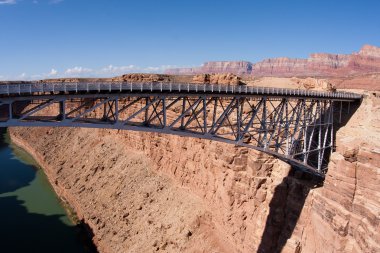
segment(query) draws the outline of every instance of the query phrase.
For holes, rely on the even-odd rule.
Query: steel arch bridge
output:
[[[92,82],[94,83],[17,83],[0,85],[0,127],[24,126],[31,127],[78,127],[120,129],[137,131],[154,132],[207,139],[229,143],[254,149],[270,154],[293,165],[323,177],[326,172],[329,156],[334,148],[334,139],[336,123],[341,120],[343,111],[349,110],[350,103],[362,101],[361,95],[352,93],[311,91],[291,89],[202,84],[128,83],[124,82],[114,83]]]

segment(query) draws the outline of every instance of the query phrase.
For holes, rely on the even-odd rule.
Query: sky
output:
[[[281,57],[306,58],[311,52],[348,53],[358,51],[363,44],[380,45],[380,0],[374,0],[190,0],[12,0],[0,0],[0,80],[13,80],[84,76],[114,76],[130,72],[161,72],[170,67],[199,66],[205,61],[224,60],[244,60],[255,62],[268,58]]]

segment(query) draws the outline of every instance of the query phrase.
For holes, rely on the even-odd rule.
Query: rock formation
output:
[[[234,85],[239,85],[244,84],[241,82],[241,78],[235,75],[236,74],[227,73],[225,74],[200,74],[193,76],[192,81],[192,83],[207,84],[215,84]]]
[[[299,89],[314,90],[324,91],[335,92],[336,90],[335,85],[331,83],[327,80],[323,79],[307,78],[303,79],[301,78],[297,78],[293,77],[295,78],[291,78],[291,81],[295,83]]]
[[[129,81],[127,82],[167,82],[171,81],[170,77],[169,75],[155,74],[136,73],[132,73],[130,74],[126,74],[118,77],[112,78],[112,81],[118,82],[122,81],[123,82]]]
[[[249,86],[260,87],[283,88],[312,90],[323,91],[335,92],[338,85],[341,86],[342,79],[332,79],[334,80],[326,79],[313,78],[309,77],[305,78],[294,77],[290,78],[281,77],[261,77],[259,78],[255,78],[252,80],[243,80],[244,83]],[[371,86],[370,90],[373,88]]]
[[[257,63],[243,62],[240,61],[208,62],[198,68],[168,69],[165,73],[176,74],[194,74],[217,73],[233,73],[239,75],[247,74],[256,77],[264,76],[287,77],[304,77],[308,76],[321,77],[332,77],[354,75],[373,73],[380,72],[380,48],[375,46],[364,45],[359,52],[348,55],[337,54],[317,53],[311,54],[308,59],[301,59],[281,58],[267,59]]]

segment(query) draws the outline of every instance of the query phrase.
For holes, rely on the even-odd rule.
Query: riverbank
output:
[[[41,155],[32,148],[30,144],[14,135],[11,135],[12,131],[9,131],[9,136],[11,140],[11,144],[16,146],[33,158],[33,163],[36,163],[40,168],[43,172],[42,172],[49,182],[51,187],[61,202],[62,207],[66,210],[67,216],[73,224],[75,224],[80,234],[80,239],[86,249],[86,252],[93,253],[98,252],[95,246],[92,241],[92,234],[88,227],[80,218],[77,214],[77,209],[73,208],[71,203],[66,199],[67,194],[65,194],[64,190],[59,188],[53,179],[51,167],[46,163]]]
[[[61,202],[49,183],[47,178],[43,171],[34,159],[25,151],[12,143],[5,128],[0,128],[0,159],[1,163],[0,170],[0,223],[3,227],[0,231],[1,245],[2,252],[34,252],[47,253],[52,251],[62,253],[72,252],[75,253],[91,253],[95,252],[89,246],[77,224],[71,220]]]
[[[52,187],[57,195],[67,208],[70,215],[74,222],[79,221],[81,216],[78,214],[77,209],[73,208],[71,203],[67,200],[67,194],[64,189],[60,188],[55,181],[55,179],[52,172],[53,170],[51,166],[45,162],[44,158],[43,158],[42,154],[38,153],[29,143],[22,139],[17,137],[17,135],[12,134],[12,131],[10,131],[10,136],[13,144],[22,149],[26,151],[34,159],[44,172]]]

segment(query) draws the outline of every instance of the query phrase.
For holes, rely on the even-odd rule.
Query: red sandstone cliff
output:
[[[213,73],[233,73],[239,75],[249,74],[256,77],[265,76],[287,77],[300,76],[315,76],[332,77],[354,75],[380,72],[380,48],[375,46],[365,45],[359,52],[348,55],[337,54],[317,53],[311,54],[308,59],[301,59],[281,58],[267,59],[257,63],[253,63],[240,61],[228,61],[208,62],[197,68],[169,69],[165,73],[174,74],[190,74]]]

